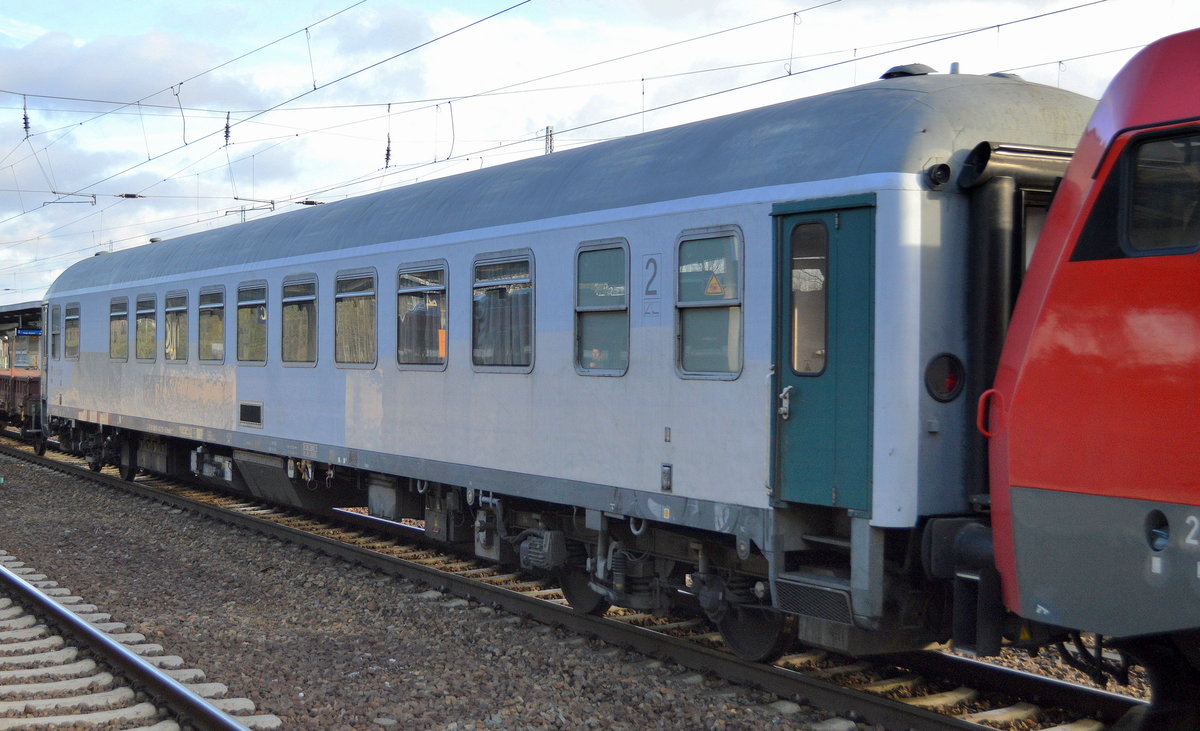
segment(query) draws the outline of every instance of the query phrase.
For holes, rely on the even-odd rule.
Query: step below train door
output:
[[[776,339],[775,495],[784,501],[836,507],[854,511],[858,517],[868,517],[871,504],[872,404],[874,196],[776,205],[774,210],[777,283],[775,287]]]

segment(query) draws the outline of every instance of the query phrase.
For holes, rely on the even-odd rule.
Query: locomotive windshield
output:
[[[1200,165],[1200,133],[1192,133],[1185,136],[1151,140],[1138,145],[1133,156],[1131,176],[1131,200],[1128,228],[1128,242],[1137,251],[1153,251],[1194,248],[1200,243]]]

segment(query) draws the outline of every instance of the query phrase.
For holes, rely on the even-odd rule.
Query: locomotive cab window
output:
[[[376,300],[375,277],[373,273],[342,273],[337,276],[334,313],[335,321],[335,361],[340,365],[374,366],[376,359]]]
[[[261,364],[266,362],[267,336],[267,289],[265,283],[247,283],[238,286],[237,315],[237,360],[242,363],[256,363]]]
[[[135,321],[135,356],[138,361],[154,361],[157,340],[156,326],[156,299],[154,295],[141,295],[136,298]]]
[[[188,355],[188,300],[186,292],[174,292],[167,295],[164,308],[164,359],[169,362],[186,362]]]
[[[317,357],[317,285],[315,275],[307,275],[300,277],[290,277],[284,280],[282,290],[282,361],[286,364],[315,364]]]
[[[1153,139],[1137,144],[1132,153],[1128,203],[1123,208],[1127,215],[1126,228],[1128,246],[1136,252],[1155,253],[1186,253],[1200,249],[1200,132],[1187,135]]]
[[[624,241],[585,245],[578,251],[576,263],[576,366],[579,372],[586,375],[622,375],[627,371],[629,359],[628,256]]]
[[[224,362],[224,290],[217,288],[207,288],[200,290],[198,308],[198,357],[201,362]]]
[[[729,233],[724,235],[681,238],[678,247],[677,293],[677,362],[681,373],[686,376],[710,376],[736,378],[741,369],[742,317],[740,277],[740,236]]]
[[[792,231],[791,244],[791,325],[790,330],[792,361],[791,368],[798,375],[818,375],[825,370],[827,339],[827,295],[826,280],[828,268],[828,232],[823,221],[798,224]]]
[[[1200,250],[1200,168],[1200,133],[1193,129],[1184,133],[1167,136],[1155,134],[1132,140],[1121,153],[1121,157],[1103,184],[1072,253],[1071,261],[1105,260],[1137,256],[1154,256],[1191,253]]]
[[[110,304],[109,329],[109,355],[111,359],[120,360],[128,360],[128,336],[129,332],[128,309],[128,298],[114,298]]]
[[[397,363],[403,367],[424,366],[444,367],[447,359],[447,341],[448,313],[446,299],[446,270],[444,265],[434,268],[425,268],[400,271],[398,275],[397,304]]]
[[[64,330],[64,358],[76,360],[79,358],[80,346],[80,306],[78,302],[65,305]]]
[[[474,275],[472,311],[472,358],[474,366],[507,368],[517,372],[529,372],[533,367],[533,271],[532,260],[528,255],[497,260],[477,260],[473,269]]]

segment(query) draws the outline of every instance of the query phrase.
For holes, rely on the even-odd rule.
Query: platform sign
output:
[[[21,336],[42,336],[42,329],[38,328],[18,328],[16,331],[16,335]]]

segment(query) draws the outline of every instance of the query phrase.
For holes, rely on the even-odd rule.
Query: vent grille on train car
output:
[[[843,590],[790,581],[781,578],[775,582],[781,610],[845,624],[853,624],[849,593]]]
[[[244,424],[258,426],[262,426],[262,404],[250,403],[241,403],[239,406],[239,421]]]

